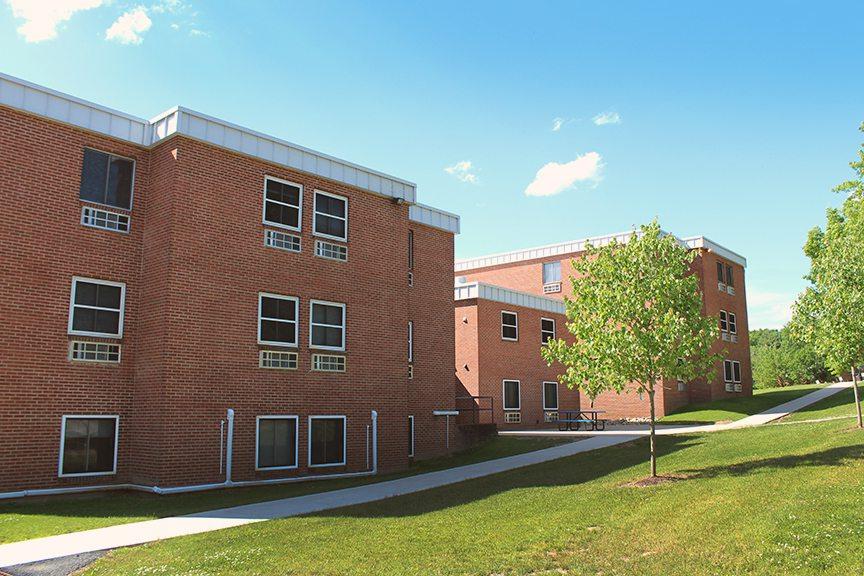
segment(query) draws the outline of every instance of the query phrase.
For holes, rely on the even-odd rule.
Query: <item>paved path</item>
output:
[[[358,504],[362,504],[448,485],[632,441],[647,434],[646,427],[629,427],[625,429],[611,429],[604,432],[517,432],[524,435],[536,434],[587,435],[591,437],[584,440],[536,451],[454,468],[344,489],[148,521],[131,523],[0,545],[0,567],[12,567],[13,572],[21,565],[74,555],[145,543],[163,539],[229,528],[274,519],[306,514]],[[658,435],[714,431],[761,425],[827,397],[847,387],[848,383],[832,385],[759,414],[728,424],[700,426],[658,426]]]

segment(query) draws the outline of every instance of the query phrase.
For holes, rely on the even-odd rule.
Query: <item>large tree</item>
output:
[[[811,283],[795,302],[793,318],[790,327],[795,337],[812,344],[824,357],[829,368],[839,374],[851,369],[858,426],[864,428],[857,384],[857,369],[864,361],[864,329],[861,324],[864,317],[864,205],[864,145],[858,150],[858,160],[849,163],[857,176],[835,187],[835,191],[847,195],[841,207],[828,209],[825,230],[817,227],[810,231],[803,251],[811,259],[811,270],[806,277]],[[864,131],[864,123],[860,129]]]
[[[571,344],[563,339],[552,340],[541,351],[548,364],[560,363],[566,370],[558,379],[570,388],[579,388],[592,398],[603,391],[628,392],[634,390],[647,397],[650,409],[650,474],[656,477],[655,416],[655,391],[664,381],[691,380],[707,376],[713,372],[717,357],[709,352],[717,337],[717,319],[702,316],[703,304],[697,275],[689,267],[697,253],[687,249],[674,237],[663,232],[656,220],[642,227],[625,243],[613,242],[601,247],[589,246],[583,256],[572,261],[575,274],[571,279],[573,296],[565,299],[567,327],[573,337]]]

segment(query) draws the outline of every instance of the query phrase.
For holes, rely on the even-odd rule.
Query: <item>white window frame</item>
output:
[[[315,188],[313,198],[313,236],[329,239],[344,243],[348,243],[348,227],[349,205],[349,200],[347,197],[323,191]],[[316,218],[318,214],[317,205],[317,198],[319,194],[345,201],[345,216],[342,218],[321,212],[323,216],[344,220],[345,226],[345,237],[334,236],[317,231]]]
[[[88,149],[132,162],[132,184],[130,188],[130,194],[129,209],[101,202],[84,199],[80,197],[80,180],[79,183],[79,190],[78,195],[79,201],[95,205],[108,207],[110,209],[125,211],[131,213],[134,206],[134,201],[135,185],[137,178],[137,160],[133,158],[111,152],[90,146],[83,146],[82,153],[82,169],[83,171],[84,154],[83,149]],[[107,184],[107,173],[106,175],[106,186]]]
[[[347,417],[344,415],[310,415],[308,418],[308,428],[307,432],[308,440],[308,468],[321,468],[328,467],[345,466],[347,462]],[[316,464],[312,464],[312,422],[317,419],[339,419],[343,420],[343,448],[342,461],[338,463]]]
[[[69,312],[67,330],[67,335],[88,336],[106,338],[121,339],[123,334],[125,311],[125,303],[126,283],[76,276],[73,276],[70,294]],[[120,296],[120,303],[118,325],[118,332],[115,334],[109,333],[74,330],[73,325],[74,310],[76,306],[84,308],[117,312],[117,310],[95,306],[83,305],[75,305],[75,299],[78,281],[109,286],[120,287],[121,291]]]
[[[732,365],[732,382],[736,384],[740,384],[742,382],[741,377],[741,365],[740,361],[731,361]],[[737,368],[738,377],[737,380],[735,379],[736,369]]]
[[[408,363],[413,362],[413,350],[414,346],[413,345],[414,325],[413,321],[408,321]]]
[[[319,300],[310,300],[309,313],[309,347],[313,349],[321,350],[342,351],[346,350],[347,314],[347,309],[346,304],[342,303]],[[312,341],[313,335],[313,326],[320,326],[333,327],[336,325],[322,324],[313,322],[313,316],[312,316],[314,304],[318,304],[330,306],[337,306],[342,308],[342,339],[341,346],[337,347],[320,345],[314,345]]]
[[[257,343],[263,345],[269,345],[290,348],[299,348],[299,326],[300,322],[299,313],[299,297],[288,296],[264,292],[258,292],[258,320]],[[295,334],[294,344],[284,342],[264,340],[262,338],[262,303],[264,297],[290,301],[293,301],[295,306]],[[289,323],[290,321],[272,318],[266,318],[270,321]]]
[[[737,315],[731,312],[727,312],[727,325],[729,334],[737,335]]]
[[[721,309],[719,315],[720,328],[721,332],[728,332],[729,325],[728,322],[728,312]],[[725,329],[724,327],[725,324]]]
[[[58,463],[58,477],[84,477],[99,476],[116,475],[117,471],[117,467],[119,443],[119,415],[63,415],[61,423],[60,445]],[[67,474],[63,474],[63,466],[65,447],[65,434],[67,419],[113,419],[115,423],[114,452],[113,457],[113,467],[111,471],[99,472],[71,473]]]
[[[560,390],[557,381],[542,381],[542,393],[543,411],[559,411],[560,400],[559,395]],[[546,399],[546,384],[554,384],[556,389],[556,407],[548,407]]]
[[[724,382],[728,383],[732,383],[734,378],[734,369],[732,366],[732,360],[724,360],[723,375],[724,373]],[[730,370],[730,375],[727,380],[726,373],[726,366],[728,363]]]
[[[415,456],[415,419],[414,415],[409,415],[408,418],[411,426],[410,433],[410,450],[408,454],[409,458]]]
[[[521,381],[514,379],[502,379],[502,406],[504,411],[517,411],[521,410]],[[515,408],[506,406],[506,386],[507,382],[517,382],[517,405]]]
[[[561,282],[561,278],[563,273],[560,259],[556,261],[543,262],[541,265],[541,279],[544,286],[546,285],[557,284]],[[558,267],[559,280],[547,280],[545,272],[547,265],[552,265],[557,263]]]
[[[282,470],[297,469],[299,466],[299,417],[296,415],[264,415],[256,417],[255,446],[255,471],[261,471]],[[281,466],[275,466],[263,467],[259,465],[259,450],[260,424],[261,420],[290,420],[294,419],[295,429],[295,459],[293,465]]]
[[[519,337],[519,328],[518,313],[513,311],[505,310],[501,310],[500,318],[501,328],[500,335],[501,333],[501,339],[507,341],[518,341]],[[515,316],[515,320],[516,338],[509,338],[504,336],[504,329],[505,325],[504,320],[504,313],[511,314]],[[512,327],[511,325],[507,324],[506,327]]]
[[[541,344],[545,344],[543,337],[545,332],[547,332],[543,330],[543,321],[552,321],[552,335],[551,339],[555,340],[557,331],[557,324],[554,318],[549,318],[541,317],[541,323],[540,321],[541,329]],[[518,323],[517,325],[517,337],[518,335]]]
[[[262,217],[262,225],[300,232],[302,231],[302,224],[304,188],[302,184],[278,178],[271,176],[265,175],[263,190]],[[277,204],[294,208],[294,206],[283,202],[267,199],[267,182],[270,180],[283,184],[298,187],[300,190],[298,210],[298,227],[293,227],[280,223],[268,221],[266,217],[266,210],[267,202],[273,202]]]

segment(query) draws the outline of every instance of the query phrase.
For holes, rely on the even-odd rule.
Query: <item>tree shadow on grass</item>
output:
[[[688,474],[693,478],[713,478],[723,476],[744,476],[749,474],[786,468],[817,467],[839,467],[864,458],[864,445],[837,447],[803,455],[793,455],[753,460],[734,464],[713,466],[697,469],[682,470],[683,473]]]

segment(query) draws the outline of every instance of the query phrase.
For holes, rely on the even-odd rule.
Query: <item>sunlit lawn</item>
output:
[[[0,543],[20,540],[201,511],[343,488],[498,458],[554,446],[574,439],[495,437],[480,445],[452,456],[419,462],[406,472],[371,477],[296,483],[212,491],[164,496],[128,491],[107,492],[0,501]]]
[[[802,409],[783,418],[781,422],[789,422],[816,419],[838,417],[851,417],[856,414],[853,390],[849,388]],[[864,407],[864,398],[860,398],[864,393],[864,389],[859,384],[859,398]]]
[[[86,571],[89,576],[116,574],[290,574],[295,575],[520,574],[663,575],[761,574],[850,575],[864,573],[864,433],[853,429],[847,420],[822,423],[778,426],[659,438],[660,471],[690,476],[687,480],[650,488],[628,488],[621,485],[644,476],[647,445],[640,441],[399,498],[298,518],[290,518],[114,551]]]
[[[662,418],[659,422],[663,424],[702,424],[726,421],[734,421],[766,410],[772,407],[792,400],[825,386],[825,384],[811,384],[781,388],[755,389],[753,395],[720,400],[703,404],[695,404]]]

